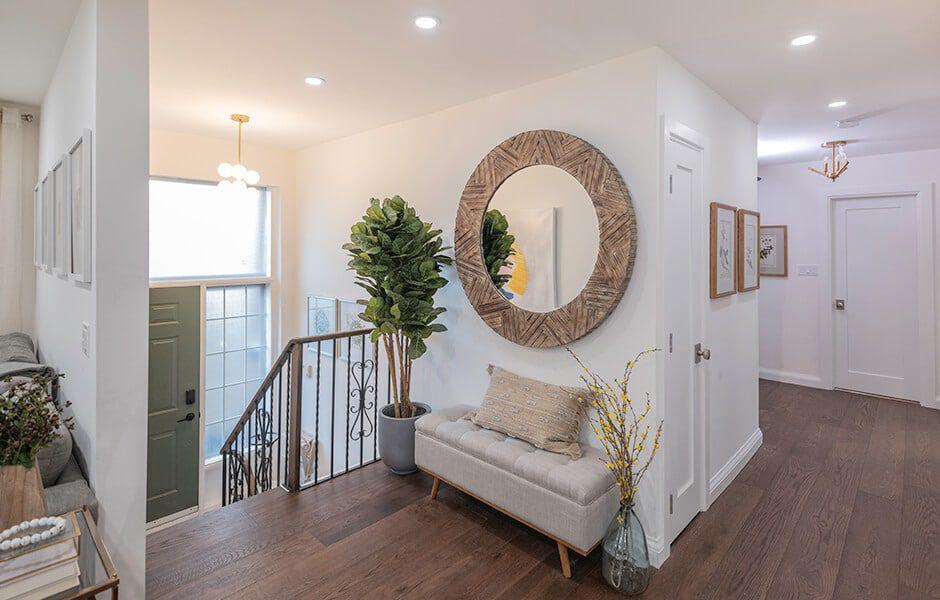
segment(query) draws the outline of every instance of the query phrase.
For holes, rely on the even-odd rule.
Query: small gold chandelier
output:
[[[260,176],[257,171],[247,169],[241,162],[242,125],[249,121],[249,116],[242,114],[231,114],[231,120],[237,123],[237,159],[234,165],[227,162],[220,163],[216,171],[222,179],[218,184],[218,189],[225,192],[230,191],[243,192],[260,181]]]
[[[821,144],[821,148],[827,148],[831,149],[831,156],[825,154],[822,158],[822,170],[809,166],[809,170],[825,177],[834,182],[847,169],[849,162],[846,157],[845,148],[847,141],[841,140],[839,141],[831,141]]]

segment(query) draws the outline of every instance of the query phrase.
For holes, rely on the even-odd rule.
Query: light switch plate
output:
[[[81,349],[82,353],[85,357],[89,357],[90,353],[90,346],[91,330],[89,322],[82,322],[81,337]]]
[[[818,265],[798,265],[798,272],[799,276],[809,276],[813,277],[818,276]]]

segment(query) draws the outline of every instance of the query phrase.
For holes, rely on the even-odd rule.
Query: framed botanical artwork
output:
[[[338,319],[339,331],[350,331],[370,327],[370,324],[362,320],[358,315],[363,312],[365,307],[354,300],[339,300],[338,304],[339,308]],[[362,359],[363,345],[363,336],[342,339],[340,345],[340,358],[345,359],[348,355],[352,362]],[[366,358],[371,358],[371,348],[365,348]],[[348,346],[351,340],[351,347]]]
[[[53,165],[51,178],[53,190],[54,216],[54,240],[53,261],[54,271],[60,275],[68,275],[68,269],[70,244],[69,235],[68,180],[68,155],[64,155]]]
[[[335,298],[331,298],[311,295],[307,297],[307,332],[308,336],[322,335],[337,332],[338,308],[338,302]],[[330,343],[320,343],[321,353],[326,356],[333,356],[334,344]],[[317,344],[307,344],[308,350],[312,352],[316,352]]]
[[[713,201],[710,205],[709,275],[710,285],[710,297],[714,299],[734,294],[736,290],[735,260],[736,256],[736,207],[718,203]]]
[[[743,292],[751,291],[760,288],[759,250],[760,222],[760,213],[745,209],[737,209],[737,238],[736,245],[737,251],[736,270],[737,292]]]
[[[42,216],[41,222],[42,232],[42,259],[41,266],[45,269],[51,268],[54,263],[54,255],[55,247],[54,243],[55,229],[54,225],[55,213],[52,172],[50,170],[41,180],[40,184],[41,192]]]
[[[759,244],[760,276],[771,276],[788,277],[788,258],[787,225],[768,225],[759,227],[760,235]]]
[[[41,268],[43,264],[42,256],[43,242],[43,215],[42,192],[42,184],[38,182],[34,188],[33,201],[33,263],[35,267]]]
[[[92,172],[91,157],[91,130],[85,129],[81,137],[71,147],[68,152],[68,226],[69,235],[68,256],[69,260],[68,273],[73,280],[83,283],[90,283],[92,278],[92,250],[91,227],[92,210],[91,189]]]

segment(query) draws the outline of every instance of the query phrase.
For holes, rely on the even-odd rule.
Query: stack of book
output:
[[[51,538],[26,547],[0,552],[0,600],[40,600],[78,587],[80,573],[78,564],[80,531],[74,513],[70,513],[66,516],[66,527],[62,533]]]

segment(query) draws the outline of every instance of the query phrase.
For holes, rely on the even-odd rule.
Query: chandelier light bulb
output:
[[[237,144],[236,163],[223,162],[218,165],[217,172],[222,179],[218,184],[217,188],[221,192],[235,193],[237,195],[243,195],[247,192],[252,193],[247,187],[256,184],[260,181],[260,174],[254,170],[250,170],[241,162],[242,152],[241,142],[242,138],[242,127],[250,121],[249,115],[235,113],[231,115],[231,119],[237,124]]]

